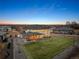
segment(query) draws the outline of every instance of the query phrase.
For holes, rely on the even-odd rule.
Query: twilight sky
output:
[[[75,21],[79,22],[79,0],[0,0],[0,23],[3,22],[22,24],[63,24],[67,21]]]

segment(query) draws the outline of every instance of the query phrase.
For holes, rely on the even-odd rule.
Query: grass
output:
[[[52,37],[54,38],[50,38],[47,40],[42,41],[29,44],[25,44],[23,47],[23,49],[25,53],[26,54],[28,59],[51,59],[56,55],[61,52],[68,47],[72,45],[72,41],[74,41],[69,38],[65,37]]]

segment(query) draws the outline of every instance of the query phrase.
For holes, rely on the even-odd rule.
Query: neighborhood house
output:
[[[75,31],[71,28],[66,26],[67,27],[63,26],[65,27],[56,27],[52,28],[52,33],[59,34],[73,34],[74,32]]]
[[[43,36],[43,34],[38,32],[32,32],[28,31],[30,32],[26,32],[22,34],[24,39],[26,39],[28,41],[34,41],[42,38]]]

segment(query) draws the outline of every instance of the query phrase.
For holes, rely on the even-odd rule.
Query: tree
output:
[[[77,22],[74,21],[71,23],[71,27],[74,29],[79,29],[79,24]]]
[[[69,20],[68,22],[67,20],[66,25],[70,25],[71,24]]]

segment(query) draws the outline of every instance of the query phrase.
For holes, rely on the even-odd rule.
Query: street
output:
[[[21,45],[23,44],[23,40],[20,38],[14,38],[13,41],[13,53],[14,59],[26,59],[26,58],[22,50],[21,49]]]

